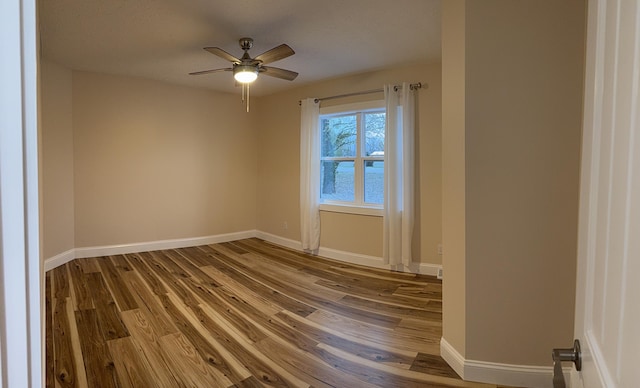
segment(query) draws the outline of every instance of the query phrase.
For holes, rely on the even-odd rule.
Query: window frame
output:
[[[319,207],[321,211],[355,214],[371,216],[383,216],[384,212],[384,203],[381,204],[369,203],[364,202],[364,179],[365,177],[364,166],[367,160],[385,162],[385,174],[386,172],[386,155],[382,156],[365,156],[366,141],[362,138],[365,136],[361,123],[363,116],[357,117],[356,146],[356,157],[321,157],[316,163],[322,163],[323,160],[337,160],[354,161],[354,201],[344,201],[320,199]],[[384,100],[376,100],[371,101],[334,105],[320,108],[319,115],[319,127],[321,128],[323,119],[334,116],[342,116],[357,113],[384,112],[386,116],[386,109]],[[318,136],[320,137],[318,143],[321,144],[322,131],[319,131]],[[316,179],[320,180],[322,176],[318,175]]]

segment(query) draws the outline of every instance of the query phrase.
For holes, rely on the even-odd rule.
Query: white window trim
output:
[[[346,202],[326,200],[320,199],[319,210],[323,211],[354,214],[383,217],[384,213],[384,206],[381,204],[375,204],[352,202]],[[385,109],[385,100],[376,100],[372,101],[360,102],[323,107],[320,107],[319,114],[320,119],[327,116],[338,115],[360,112],[365,112]],[[356,186],[354,196],[361,199],[362,193],[357,192],[362,189],[364,183],[362,181],[361,184]],[[359,133],[357,142],[360,149],[362,146]],[[356,168],[355,173],[359,174]],[[345,158],[350,160],[354,158]],[[362,175],[362,170],[359,175]]]
[[[362,215],[371,216],[384,217],[384,209],[378,206],[356,205],[349,203],[329,202],[327,203],[321,203],[319,206],[319,210],[328,212],[345,213]]]

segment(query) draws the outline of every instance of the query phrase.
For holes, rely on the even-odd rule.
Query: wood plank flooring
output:
[[[256,239],[248,239],[233,242],[188,248],[75,260],[46,273],[46,387],[263,387],[492,387],[462,381],[438,354],[442,322],[441,282],[433,277],[372,269],[307,255]]]

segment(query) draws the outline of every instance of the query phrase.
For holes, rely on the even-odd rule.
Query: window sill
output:
[[[368,206],[358,206],[328,203],[323,203],[319,205],[319,210],[322,211],[342,213],[355,214],[361,215],[382,217],[384,214],[384,209],[380,207]]]

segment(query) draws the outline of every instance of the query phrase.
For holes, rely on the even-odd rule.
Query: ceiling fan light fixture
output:
[[[238,65],[233,68],[234,77],[237,82],[245,84],[254,82],[258,76],[258,70],[256,66],[248,65]]]

